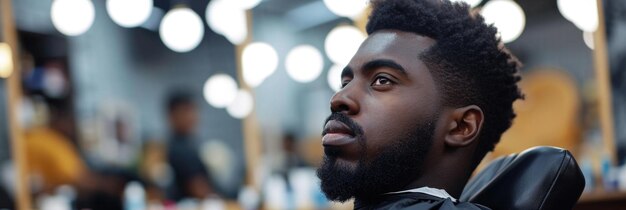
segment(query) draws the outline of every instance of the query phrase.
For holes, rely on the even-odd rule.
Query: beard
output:
[[[394,143],[385,148],[375,157],[367,157],[366,152],[367,151],[366,140],[360,127],[345,115],[338,113],[334,113],[328,118],[340,121],[352,128],[359,144],[359,149],[360,157],[356,166],[352,167],[342,164],[337,161],[337,155],[341,153],[335,148],[325,148],[325,154],[321,165],[316,172],[321,181],[321,189],[329,200],[343,202],[353,198],[368,200],[386,193],[400,190],[421,175],[421,169],[425,158],[433,141],[434,127],[435,119],[430,119],[407,130],[407,132],[399,135],[394,139],[389,140]]]

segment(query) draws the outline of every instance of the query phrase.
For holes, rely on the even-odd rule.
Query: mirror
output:
[[[620,165],[624,164],[626,156],[626,129],[623,129],[626,125],[626,42],[622,37],[626,36],[626,8],[626,2],[620,1],[604,1],[604,14],[606,26],[606,38],[608,57],[608,64],[610,75],[610,85],[613,115],[615,138],[615,143],[617,151],[617,160]]]
[[[330,113],[329,100],[340,88],[340,73],[366,36],[367,8],[353,7],[343,10],[332,5],[332,1],[314,0],[287,0],[237,1],[251,4],[235,4],[230,0],[141,0],[146,4],[126,5],[127,0],[74,0],[67,5],[68,0],[11,0],[19,53],[22,98],[19,111],[29,169],[28,181],[34,207],[72,203],[77,207],[120,209],[124,202],[136,202],[135,198],[144,198],[156,206],[222,204],[229,209],[234,206],[275,208],[282,209],[291,204],[290,193],[300,190],[306,198],[294,205],[339,208],[351,207],[329,205],[319,190],[314,171],[323,156],[320,136],[324,120]],[[586,27],[560,9],[558,0],[510,1],[522,10],[517,23],[518,36],[507,36],[506,45],[523,62],[521,86],[527,97],[514,105],[518,115],[512,128],[504,134],[495,150],[484,162],[538,145],[549,145],[562,147],[574,152],[592,184],[610,153],[604,152],[598,89],[595,72],[593,39]],[[620,1],[607,1],[606,19],[616,140],[619,158],[626,156],[626,129],[617,129],[626,126],[626,88],[623,82],[626,56],[624,4]],[[0,164],[11,162],[7,110],[7,80],[0,78]],[[489,6],[488,0],[475,1],[475,11]],[[14,196],[13,187],[5,186],[10,201]],[[126,7],[133,7],[133,14],[123,14]],[[0,208],[4,207],[2,201],[5,192],[0,191]],[[129,193],[138,197],[123,197]]]

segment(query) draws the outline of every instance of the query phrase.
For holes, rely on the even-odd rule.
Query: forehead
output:
[[[405,68],[421,64],[421,60],[419,58],[419,54],[432,46],[435,42],[435,40],[431,38],[413,33],[394,30],[382,30],[371,34],[362,44],[353,59],[353,64],[375,59],[390,59],[395,61],[404,66]]]

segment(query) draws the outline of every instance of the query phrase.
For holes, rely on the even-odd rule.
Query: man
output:
[[[517,85],[519,64],[512,55],[507,52],[497,37],[496,28],[485,24],[482,16],[470,12],[468,5],[463,3],[451,3],[447,0],[374,0],[370,3],[373,9],[367,27],[368,36],[342,73],[342,89],[332,97],[330,104],[332,113],[325,123],[322,140],[325,154],[323,164],[318,170],[322,190],[330,200],[343,202],[355,198],[355,209],[489,209],[484,206],[457,201],[472,172],[487,152],[492,150],[503,132],[509,128],[515,115],[512,108],[512,102],[523,97]]]
[[[71,111],[71,105],[69,100],[47,99],[44,102],[37,100],[33,102],[39,105],[47,107],[49,118],[45,124],[34,126],[25,130],[24,136],[27,160],[27,167],[30,175],[36,177],[41,178],[42,184],[41,189],[34,190],[46,193],[52,193],[59,187],[63,185],[72,185],[82,189],[90,185],[85,180],[93,176],[80,154],[77,147],[72,141],[75,132],[74,127],[73,113]]]
[[[170,139],[167,153],[168,161],[173,169],[175,179],[174,188],[171,197],[176,200],[187,198],[204,199],[209,197],[213,193],[206,168],[199,155],[193,134],[195,130],[198,120],[197,108],[191,96],[186,93],[178,92],[171,95],[167,103],[167,109],[169,122],[172,133]]]
[[[33,195],[54,193],[60,186],[69,185],[75,188],[78,194],[74,202],[78,209],[122,209],[122,204],[118,196],[122,194],[127,179],[116,174],[103,173],[102,171],[96,171],[89,167],[83,159],[78,148],[73,142],[75,130],[71,101],[67,99],[55,99],[42,95],[43,100],[32,100],[38,106],[45,106],[49,117],[46,123],[29,128],[25,131],[24,135],[28,175],[32,178],[42,182],[33,182]]]

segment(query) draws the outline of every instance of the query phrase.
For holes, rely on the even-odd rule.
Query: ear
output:
[[[447,128],[447,132],[445,138],[445,144],[452,147],[464,147],[469,145],[476,141],[481,130],[484,117],[482,110],[478,106],[474,105],[458,108],[453,110],[451,114],[451,119],[448,124]]]

